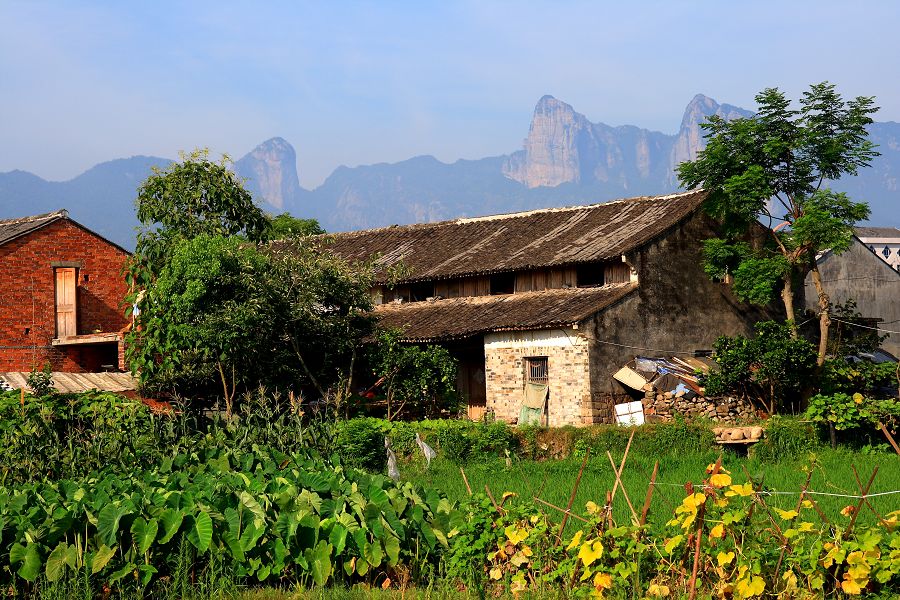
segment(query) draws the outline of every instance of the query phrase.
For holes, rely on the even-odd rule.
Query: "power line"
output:
[[[869,329],[878,331],[890,334],[900,334],[900,331],[896,331],[884,329],[877,327],[868,326],[839,319],[835,318],[832,318],[832,321],[834,321],[861,328]]]

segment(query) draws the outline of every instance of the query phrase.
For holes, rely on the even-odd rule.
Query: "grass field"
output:
[[[823,449],[803,459],[788,460],[772,464],[738,456],[730,451],[723,452],[723,467],[730,471],[736,484],[746,481],[745,468],[754,479],[764,478],[764,490],[793,492],[789,495],[774,494],[766,497],[766,504],[783,509],[794,509],[808,469],[812,469],[810,491],[855,495],[859,493],[852,467],[854,464],[864,485],[876,465],[879,470],[869,493],[900,490],[900,456],[883,453],[869,455],[845,450]],[[526,498],[535,495],[557,506],[565,507],[582,461],[576,458],[560,460],[536,461],[513,458],[508,466],[506,459],[494,458],[466,465],[464,469],[473,491],[484,491],[487,484],[496,498],[508,490]],[[651,506],[650,524],[659,525],[668,520],[685,495],[682,485],[689,481],[700,483],[705,476],[705,468],[720,456],[717,451],[680,452],[657,456],[642,455],[631,450],[622,477],[624,488],[638,512],[644,500],[655,460],[661,463]],[[419,461],[401,465],[401,475],[406,479],[442,489],[453,500],[463,499],[467,491],[458,466],[438,457],[427,471]],[[582,512],[588,499],[603,505],[607,490],[612,490],[615,481],[614,472],[604,451],[603,456],[590,456],[572,509]],[[839,513],[843,507],[859,501],[850,498],[816,495],[815,499],[830,521],[839,523],[845,518]],[[883,515],[900,508],[900,493],[870,498],[871,505]],[[619,522],[627,522],[630,511],[620,492],[614,502],[614,518]],[[876,518],[871,511],[864,508],[859,517],[861,523],[875,522]],[[621,460],[621,454],[612,453],[615,460]]]

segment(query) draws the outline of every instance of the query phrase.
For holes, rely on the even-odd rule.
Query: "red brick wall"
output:
[[[34,366],[40,368],[49,360],[54,370],[74,372],[99,370],[101,364],[119,364],[119,349],[114,344],[53,347],[51,341],[55,335],[54,262],[76,262],[82,264],[77,273],[77,308],[78,334],[92,333],[97,327],[104,333],[121,331],[129,321],[124,315],[123,300],[127,290],[122,272],[127,253],[68,220],[61,220],[0,246],[0,371],[29,371]]]

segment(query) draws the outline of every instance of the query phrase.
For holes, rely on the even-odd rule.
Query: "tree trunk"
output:
[[[783,276],[783,282],[782,299],[785,307],[787,320],[791,331],[792,337],[796,339],[799,334],[799,328],[796,320],[794,304],[793,279],[793,269],[789,269],[787,273]]]
[[[829,330],[831,322],[830,317],[830,299],[824,288],[820,273],[816,263],[814,254],[810,252],[810,270],[817,293],[819,310],[820,336],[817,364],[820,368],[824,363],[826,355],[829,335]]]

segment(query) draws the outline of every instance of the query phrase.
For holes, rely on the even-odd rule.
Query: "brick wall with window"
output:
[[[33,367],[41,368],[48,361],[56,371],[94,371],[112,362],[118,369],[123,367],[121,345],[52,346],[52,341],[57,335],[57,280],[61,270],[70,269],[75,296],[74,325],[77,334],[121,332],[130,321],[125,317],[123,301],[127,291],[122,271],[128,256],[127,252],[67,219],[61,219],[0,246],[0,371],[29,371]]]

